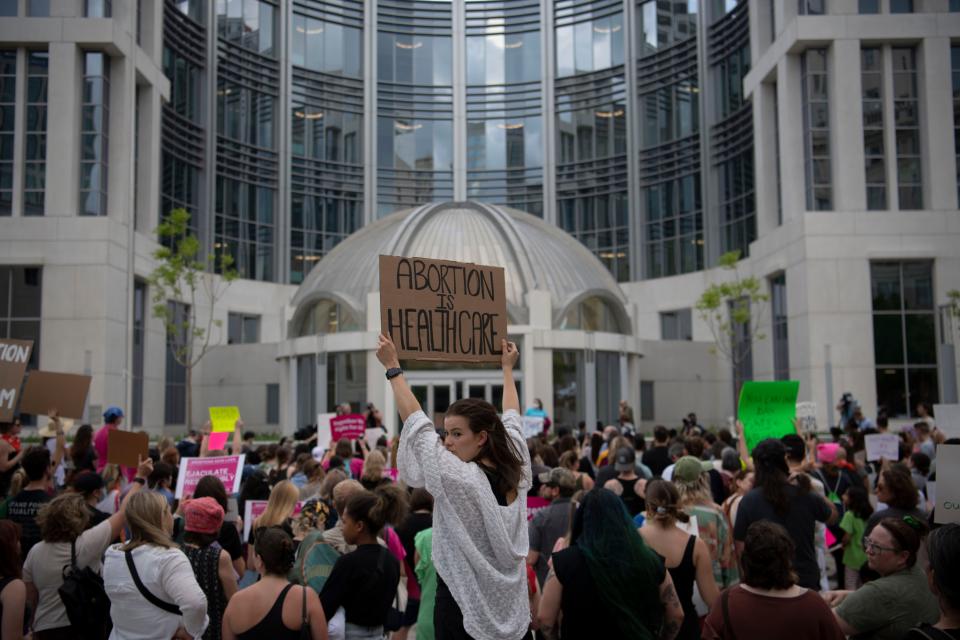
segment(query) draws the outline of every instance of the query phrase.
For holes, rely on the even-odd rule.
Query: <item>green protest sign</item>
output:
[[[799,388],[799,381],[749,381],[744,383],[741,389],[738,406],[738,418],[743,423],[747,447],[751,452],[756,444],[767,438],[778,438],[795,431],[793,420],[796,414],[796,404]]]

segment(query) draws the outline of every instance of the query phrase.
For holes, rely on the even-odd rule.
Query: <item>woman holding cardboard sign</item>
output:
[[[516,640],[527,635],[530,621],[525,569],[528,541],[525,496],[531,484],[530,460],[522,432],[519,400],[512,372],[519,356],[516,344],[502,340],[503,420],[492,405],[476,398],[456,401],[447,410],[442,441],[403,377],[395,345],[387,335],[379,336],[377,357],[386,368],[404,424],[398,452],[398,466],[401,479],[411,486],[425,487],[435,499],[433,557],[438,576],[434,621],[437,640],[480,638],[502,640]]]

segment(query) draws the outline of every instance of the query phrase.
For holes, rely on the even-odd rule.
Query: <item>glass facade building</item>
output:
[[[392,212],[430,202],[467,199],[515,207],[556,224],[586,245],[621,283],[702,270],[727,250],[746,250],[756,236],[750,102],[743,97],[742,80],[750,65],[747,3],[646,0],[494,0],[292,0],[218,0],[213,3],[164,0],[163,68],[170,81],[170,100],[163,105],[161,215],[183,206],[209,252],[230,254],[242,278],[299,284],[317,261],[352,232]]]

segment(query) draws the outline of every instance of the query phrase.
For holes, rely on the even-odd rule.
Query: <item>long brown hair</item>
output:
[[[477,457],[478,460],[487,459],[498,473],[498,488],[506,495],[518,489],[523,474],[523,457],[513,440],[509,436],[494,406],[484,400],[468,398],[459,400],[450,405],[446,412],[447,416],[459,416],[465,418],[471,431],[476,434],[486,432],[488,436]]]
[[[9,520],[4,519],[0,521],[0,576],[5,578],[10,577],[20,579],[22,576],[21,556],[19,543],[20,541],[20,526]]]

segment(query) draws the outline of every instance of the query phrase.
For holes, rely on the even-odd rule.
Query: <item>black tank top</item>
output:
[[[645,510],[645,499],[636,493],[635,489],[635,485],[640,479],[639,477],[629,480],[625,480],[618,477],[615,478],[622,488],[621,497],[631,517],[633,517]]]
[[[281,592],[270,610],[265,617],[247,631],[237,634],[238,640],[255,640],[265,638],[272,640],[299,640],[300,630],[292,630],[286,627],[282,618],[283,605],[287,594],[294,584],[288,584]]]
[[[690,534],[681,561],[676,567],[668,569],[674,584],[675,589],[684,612],[684,620],[676,640],[691,640],[700,638],[700,630],[698,616],[693,601],[693,592],[696,576],[696,568],[693,559],[696,537]]]

